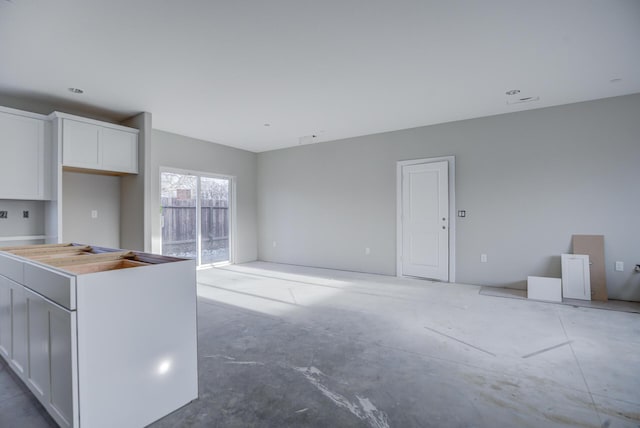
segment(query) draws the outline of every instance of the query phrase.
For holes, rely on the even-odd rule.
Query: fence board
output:
[[[161,201],[164,224],[162,231],[162,246],[178,244],[195,243],[196,239],[196,199],[180,199],[162,197]],[[229,210],[227,201],[207,199],[201,201],[201,230],[203,247],[220,240],[228,239],[229,221]]]

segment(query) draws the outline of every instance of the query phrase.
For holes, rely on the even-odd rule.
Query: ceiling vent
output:
[[[536,96],[537,97],[521,97],[509,99],[506,102],[508,105],[521,104],[534,102],[539,101],[540,97]]]
[[[317,141],[318,136],[316,135],[309,135],[305,136],[299,137],[299,145],[311,144]]]

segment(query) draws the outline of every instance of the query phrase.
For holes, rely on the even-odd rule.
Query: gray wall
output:
[[[640,301],[640,274],[633,272],[633,266],[640,261],[640,241],[637,230],[640,207],[640,95],[627,96],[418,128],[262,153],[258,154],[258,255],[260,260],[394,275],[396,266],[396,161],[452,155],[456,157],[456,205],[467,212],[467,218],[456,218],[457,282],[501,286],[522,286],[528,275],[561,277],[559,254],[571,251],[571,234],[604,234],[609,295],[614,298]],[[614,272],[615,260],[625,261],[625,272]],[[488,263],[480,263],[480,253],[488,254]],[[371,255],[365,255],[364,247],[371,247]]]
[[[64,171],[63,175],[62,218],[63,218],[62,231],[64,241],[90,244],[115,248],[120,248],[119,234],[120,230],[120,177],[103,175],[68,172]],[[98,210],[98,219],[91,218],[91,210]]]
[[[139,129],[138,142],[138,175],[126,175],[121,177],[120,199],[120,243],[123,248],[142,251],[151,251],[150,192],[149,155],[152,135],[152,114],[144,112],[137,115],[123,122],[122,125]]]
[[[239,263],[256,260],[257,256],[256,207],[256,154],[250,152],[153,129],[152,137],[150,170],[152,250],[156,253],[161,253],[160,202],[160,167],[174,168],[214,174],[230,175],[236,177],[236,216],[237,221],[236,256],[235,262]]]
[[[44,235],[44,201],[16,200],[8,200],[0,199],[0,210],[4,211],[8,211],[8,219],[0,219],[0,237]],[[23,215],[23,211],[29,211],[29,217],[24,219]],[[0,241],[0,246],[5,245],[4,242]]]

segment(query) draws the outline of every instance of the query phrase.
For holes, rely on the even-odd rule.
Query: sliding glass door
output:
[[[200,177],[200,206],[201,211],[200,222],[201,226],[200,243],[200,264],[209,264],[229,261],[229,234],[230,230],[229,213],[229,198],[230,180],[225,178]]]
[[[168,171],[161,171],[162,248],[163,255],[196,259],[199,266],[230,262],[230,252],[232,178],[227,177]]]

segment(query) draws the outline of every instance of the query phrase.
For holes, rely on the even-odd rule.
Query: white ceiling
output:
[[[636,0],[457,0],[201,0],[179,1],[151,0],[0,0],[0,93],[54,102],[59,105],[102,109],[117,120],[145,110],[152,113],[155,128],[257,152],[298,145],[299,137],[315,134],[323,141],[640,92],[640,1]],[[540,97],[538,102],[508,106],[507,100],[527,96]],[[70,94],[68,87],[84,88],[84,95]],[[508,97],[504,91],[520,88],[520,95]]]

